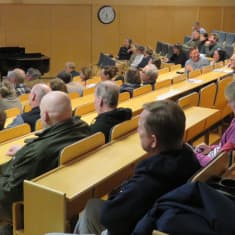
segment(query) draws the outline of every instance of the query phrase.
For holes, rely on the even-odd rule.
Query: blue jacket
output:
[[[165,195],[158,200],[153,207],[137,225],[132,235],[151,235],[153,229],[157,229],[160,231],[168,233],[172,235],[235,235],[235,229],[234,217],[235,213],[235,202],[229,199],[204,183],[200,183],[189,183],[184,185]]]
[[[157,155],[142,160],[136,168],[134,175],[130,180],[122,185],[116,194],[112,195],[109,200],[105,201],[101,214],[101,222],[108,230],[109,234],[114,235],[130,235],[134,229],[136,224],[153,205],[156,199],[162,195],[183,184],[200,168],[200,166],[192,151],[188,146],[184,145],[182,149],[169,151],[170,152],[163,152]]]

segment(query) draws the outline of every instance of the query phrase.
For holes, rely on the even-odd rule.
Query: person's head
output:
[[[130,68],[125,74],[124,81],[125,79],[125,83],[136,84],[141,84],[140,72],[139,71],[137,68]]]
[[[230,59],[230,68],[234,70],[235,72],[235,54],[233,54]]]
[[[153,64],[149,64],[145,66],[142,70],[140,74],[141,74],[141,78],[143,82],[143,83],[147,84],[150,83],[148,84],[153,84],[155,83],[158,76],[158,71],[157,67]]]
[[[198,48],[194,47],[195,48],[190,48],[189,53],[190,58],[193,62],[197,62],[200,58],[200,54]]]
[[[80,71],[80,76],[83,82],[84,81],[85,81],[91,78],[92,76],[92,71],[90,67],[82,67]]]
[[[68,91],[66,85],[63,80],[59,78],[54,78],[56,79],[52,79],[50,82],[50,87],[52,91],[62,91],[66,93],[68,93]]]
[[[159,69],[161,68],[161,59],[157,57],[154,56],[152,59],[150,59],[149,63],[152,64],[154,64],[158,70]]]
[[[192,38],[195,42],[196,41],[200,39],[200,32],[197,30],[193,30],[192,34]]]
[[[0,110],[0,130],[3,130],[4,128],[5,123],[6,119],[6,114],[4,110]]]
[[[235,115],[235,81],[234,81],[232,82],[226,87],[225,92],[225,96],[228,103],[228,104],[232,110]]]
[[[208,39],[208,33],[201,33],[200,36],[200,40],[201,42],[209,40]]]
[[[218,40],[218,35],[213,33],[209,35],[208,41],[212,44],[216,44]]]
[[[111,80],[117,75],[118,70],[116,66],[105,66],[101,71],[101,79],[102,81]]]
[[[0,88],[0,96],[3,98],[9,97],[16,96],[16,92],[14,86],[9,80],[6,79],[4,80],[3,81]]]
[[[66,62],[65,65],[64,70],[69,73],[70,73],[76,70],[76,64],[73,62]]]
[[[145,47],[140,45],[136,47],[136,54],[144,54],[145,50]]]
[[[129,48],[130,47],[132,43],[132,39],[128,38],[127,38],[125,39],[124,40],[123,45],[124,47]]]
[[[40,105],[41,100],[47,93],[51,91],[50,87],[48,85],[41,83],[34,85],[31,90],[30,92],[29,99],[29,103],[32,108],[37,107]]]
[[[26,80],[30,81],[33,80],[40,79],[41,77],[41,73],[38,69],[32,68],[28,68],[26,74]]]
[[[168,100],[161,101],[156,101],[148,103],[143,106],[143,110],[140,116],[138,127],[138,131],[142,147],[146,151],[152,153],[158,153],[162,151],[166,151],[180,148],[183,143],[183,139],[185,128],[185,115],[183,111],[175,102]]]
[[[117,107],[118,103],[119,93],[119,88],[114,82],[110,81],[105,81],[97,84],[95,91],[95,105],[96,111],[98,114],[109,111],[113,110]]]
[[[72,81],[72,77],[71,73],[63,71],[59,72],[61,73],[58,73],[56,77],[60,79],[66,84],[71,82]]]
[[[177,55],[179,55],[182,51],[182,45],[178,43],[177,43],[173,45],[173,53]]]
[[[59,91],[51,91],[44,96],[41,101],[40,106],[41,121],[42,121],[43,128],[46,128],[67,120],[71,118],[72,116],[72,108],[70,100],[66,93]]]
[[[213,54],[213,58],[214,62],[218,62],[223,61],[226,59],[226,52],[224,50],[218,49],[216,50],[215,50]]]
[[[152,56],[153,54],[153,50],[151,48],[147,47],[146,46],[144,53],[146,56]]]
[[[200,29],[200,22],[198,21],[196,21],[193,26],[193,29],[199,31]]]
[[[19,68],[15,68],[14,70],[8,72],[7,77],[10,82],[15,85],[21,84],[24,83],[25,78],[26,80],[26,75],[24,71],[25,70],[23,70]]]

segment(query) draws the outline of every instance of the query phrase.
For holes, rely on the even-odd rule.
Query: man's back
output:
[[[89,135],[90,133],[88,125],[84,122],[77,118],[73,118],[59,123],[52,126],[39,133],[35,139],[28,140],[28,142],[23,148],[18,151],[11,161],[1,166],[0,171],[1,172],[0,179],[0,202],[6,207],[10,210],[12,202],[19,200],[22,200],[23,192],[23,179],[32,179],[58,166],[60,152],[64,147]]]
[[[111,196],[110,200],[105,201],[101,215],[101,222],[108,230],[110,235],[120,235],[118,234],[126,235],[131,234],[137,222],[143,217],[146,212],[153,204],[156,199],[162,195],[183,184],[200,168],[200,166],[192,151],[188,146],[184,145],[181,150],[175,150],[161,153],[144,160],[138,165],[132,178],[121,186],[116,195]]]

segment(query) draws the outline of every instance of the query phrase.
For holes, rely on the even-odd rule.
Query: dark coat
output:
[[[96,117],[93,124],[92,123],[90,127],[91,129],[91,133],[93,134],[100,131],[104,133],[105,137],[105,141],[106,143],[109,141],[110,135],[111,128],[115,126],[115,125],[127,120],[131,119],[132,115],[132,113],[131,109],[127,108],[118,108],[111,111],[100,114]]]
[[[156,199],[175,188],[185,183],[200,167],[200,166],[193,152],[190,147],[184,145],[182,149],[165,152],[159,154],[145,159],[139,163],[132,178],[121,186],[116,195],[112,196],[109,200],[104,202],[101,215],[101,222],[108,230],[110,235],[130,235],[134,229],[137,223],[153,205]]]
[[[151,235],[154,228],[172,235],[235,235],[235,229],[234,217],[235,213],[235,202],[229,199],[204,183],[188,183],[163,196],[157,201],[153,207],[137,225],[134,231],[133,235]]]
[[[23,183],[24,179],[30,180],[58,166],[59,160],[59,156],[60,152],[64,147],[73,143],[83,138],[88,136],[90,133],[89,126],[84,122],[78,118],[74,118],[68,120],[64,122],[59,123],[48,128],[37,134],[38,137],[30,140],[24,147],[20,149],[12,159],[8,162],[0,166],[0,204],[11,209],[11,204],[15,201],[22,200],[23,194]]]

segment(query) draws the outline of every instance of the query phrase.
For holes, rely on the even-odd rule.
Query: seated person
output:
[[[65,64],[64,71],[70,73],[71,73],[72,77],[72,78],[76,76],[79,76],[80,74],[80,73],[76,71],[76,64],[73,62],[66,62]]]
[[[130,97],[132,97],[133,93],[133,90],[140,87],[141,82],[140,73],[138,69],[134,68],[130,68],[126,73],[124,79],[124,83],[120,88],[120,93],[128,91],[130,93]]]
[[[26,74],[25,74],[24,70],[23,70],[19,68],[15,68],[14,70],[8,72],[7,77],[10,82],[11,83],[12,83],[16,91],[17,96],[28,93],[30,92],[30,88],[25,85],[24,83],[26,78]]]
[[[132,40],[128,38],[127,37],[124,41],[123,45],[124,46],[120,47],[117,58],[119,60],[129,60],[131,56],[132,52],[131,48]]]
[[[152,85],[152,89],[154,90],[155,89],[155,85],[158,75],[158,71],[155,65],[153,64],[149,64],[147,65],[142,69],[140,73],[142,82],[143,85],[147,85],[148,84]]]
[[[74,82],[72,81],[72,77],[71,73],[70,73],[63,71],[57,74],[57,78],[61,79],[64,82],[67,89],[68,93],[75,92],[77,92],[81,97],[83,94],[83,88],[78,82]]]
[[[150,61],[149,60],[149,64],[153,64],[158,68],[156,69],[161,69],[161,59],[155,55],[154,55]]]
[[[207,165],[216,155],[221,149],[225,144],[230,143],[235,144],[235,118],[233,118],[230,125],[223,135],[221,139],[219,144],[215,145],[209,146],[204,143],[200,144],[195,148],[196,156],[200,163],[203,167]],[[234,114],[235,114],[235,82],[233,82],[229,84],[225,90],[225,95],[228,102],[228,104],[231,108]]]
[[[133,67],[138,67],[139,63],[140,64],[144,57],[144,53],[145,49],[143,46],[136,46],[135,52],[134,52],[132,60],[130,66]]]
[[[68,90],[66,85],[63,80],[59,78],[54,78],[56,79],[52,79],[50,82],[50,87],[52,91],[62,91],[66,93],[68,93]]]
[[[200,41],[198,47],[199,52],[203,54],[204,50],[204,45],[208,40],[208,33],[200,33]]]
[[[233,54],[230,59],[230,62],[227,66],[227,67],[232,69],[234,74],[235,72],[235,54]]]
[[[102,68],[100,76],[101,76],[101,81],[111,80],[115,80],[115,78],[117,74],[118,70],[116,66],[104,66],[106,67]]]
[[[206,30],[202,27],[200,26],[200,22],[198,21],[196,21],[193,26],[192,29],[193,31],[196,30],[200,32],[200,34],[206,33]]]
[[[207,58],[200,56],[198,49],[194,47],[189,50],[189,53],[190,59],[186,61],[185,66],[185,70],[186,72],[190,72],[197,69],[201,69],[201,68],[210,64],[209,60]]]
[[[165,62],[177,64],[181,64],[183,68],[187,59],[186,54],[183,52],[182,47],[180,44],[176,44],[174,45],[173,46],[173,54],[169,59],[167,58],[163,61]]]
[[[95,199],[89,200],[75,228],[74,233],[79,234],[100,234],[103,230],[102,234],[118,235],[131,235],[137,223],[153,205],[156,199],[168,192],[187,182],[187,181],[200,167],[200,166],[191,148],[183,143],[183,139],[185,127],[185,116],[183,110],[173,101],[166,100],[152,102],[144,105],[144,109],[140,116],[138,131],[142,147],[148,153],[148,157],[139,162],[132,177],[111,194],[108,200],[104,201],[100,199]]]
[[[22,113],[22,106],[20,101],[18,97],[16,96],[16,92],[14,88],[12,83],[5,79],[2,83],[0,89],[0,110],[6,110],[12,108],[19,108],[19,109]]]
[[[104,133],[105,137],[106,144],[109,140],[110,135],[110,131],[112,127],[126,120],[127,120],[131,119],[132,115],[132,113],[131,109],[127,108],[117,108],[118,103],[119,91],[119,87],[114,83],[110,81],[105,81],[98,84],[97,84],[95,92],[95,108],[98,115],[94,120],[90,126],[91,130],[91,133],[95,133],[100,131]]]
[[[0,130],[3,130],[4,128],[5,123],[6,119],[6,112],[5,114],[4,110],[0,110]]]
[[[218,62],[223,61],[224,63],[224,61],[227,57],[226,52],[223,50],[219,48],[215,50],[213,56],[213,60],[211,61],[211,65],[213,65]]]
[[[80,76],[82,85],[85,87],[86,87],[86,82],[87,80],[92,78],[92,71],[90,67],[82,67],[80,71]]]
[[[30,67],[32,68],[28,68],[26,74],[26,78],[25,82],[27,86],[31,88],[36,84],[42,82],[41,80],[41,76],[42,76],[40,71],[37,69]]]
[[[218,43],[218,38],[217,34],[210,34],[208,40],[209,41],[206,41],[203,47],[200,52],[204,54],[206,54],[206,56],[211,57],[213,56],[215,50],[216,50],[220,47]]]
[[[184,48],[198,47],[198,46],[200,42],[200,32],[197,30],[193,30],[192,34],[192,38],[183,45]]]
[[[72,111],[70,99],[64,92],[56,91],[52,91],[43,97],[40,104],[41,115],[41,119],[44,130],[36,135],[39,137],[30,140],[27,144],[22,147],[20,146],[12,146],[9,150],[7,154],[13,158],[10,161],[1,165],[0,182],[0,220],[11,221],[12,217],[12,202],[23,200],[23,183],[24,179],[30,180],[58,166],[60,153],[63,148],[89,135],[90,133],[89,126],[78,117],[72,117]],[[11,225],[1,225],[0,230],[0,234],[6,234],[5,231]]]
[[[142,68],[146,66],[150,61],[152,58],[153,60],[153,50],[150,48],[146,47],[144,51],[144,57],[140,63],[138,64],[137,68]]]
[[[30,125],[31,129],[31,131],[34,131],[36,122],[40,117],[40,108],[39,108],[41,100],[45,94],[46,95],[50,90],[50,87],[45,84],[39,84],[41,83],[34,85],[32,89],[31,90],[29,97],[29,103],[32,109],[31,111],[27,112],[25,112],[17,116],[7,127],[8,128],[14,127],[21,124],[26,123],[27,123]]]

